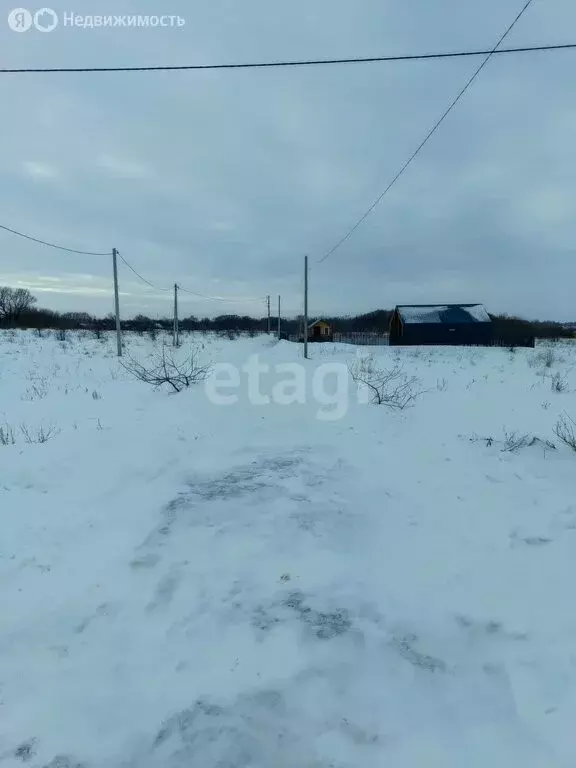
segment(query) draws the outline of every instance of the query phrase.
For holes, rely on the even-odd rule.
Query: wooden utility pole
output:
[[[308,258],[307,254],[304,258],[304,355],[305,359],[308,359]]]
[[[270,304],[270,295],[268,295],[267,298],[267,329],[268,335],[271,331],[271,325]]]
[[[117,264],[117,249],[113,248],[112,252],[113,262],[114,289],[115,307],[115,318],[117,342],[117,353],[118,357],[122,357],[122,340],[120,316],[119,301],[118,275]]]
[[[174,285],[174,316],[173,339],[173,346],[178,347],[179,345],[179,330],[178,307],[178,286],[176,282]]]
[[[281,338],[281,297],[282,296],[278,295],[278,340],[282,339]]]

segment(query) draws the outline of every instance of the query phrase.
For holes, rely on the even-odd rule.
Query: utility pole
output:
[[[271,331],[271,326],[270,305],[270,295],[268,295],[267,298],[267,333],[269,334]]]
[[[281,338],[281,297],[282,296],[278,295],[278,340],[282,339]]]
[[[178,286],[176,282],[174,285],[174,316],[173,339],[173,346],[178,347],[179,345],[179,331],[178,308]]]
[[[307,254],[304,258],[304,355],[305,359],[308,359],[308,258]]]
[[[115,303],[115,318],[117,342],[117,353],[118,357],[122,357],[122,341],[120,317],[119,300],[118,275],[117,264],[117,249],[113,248],[112,252],[113,262],[114,289]]]

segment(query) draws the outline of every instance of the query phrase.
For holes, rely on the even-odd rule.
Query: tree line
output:
[[[86,329],[100,332],[116,328],[114,314],[98,317],[85,312],[59,312],[38,307],[36,298],[28,289],[0,286],[0,327],[28,329],[60,329],[71,330]],[[573,338],[574,331],[555,321],[528,320],[505,314],[490,314],[495,330],[494,336],[500,339],[514,339],[527,337],[546,338]],[[254,317],[245,315],[223,314],[213,318],[192,316],[182,318],[179,323],[181,331],[208,331],[256,334],[266,332],[268,325],[268,317]],[[326,320],[338,333],[388,333],[392,310],[376,310],[368,313],[356,315],[311,317],[310,322],[319,319]],[[146,332],[169,330],[173,327],[173,318],[154,319],[140,313],[133,318],[122,321],[122,328],[127,331]],[[301,318],[282,318],[282,331],[287,335],[298,334],[301,330]],[[271,317],[271,327],[274,332],[277,327],[277,317]]]

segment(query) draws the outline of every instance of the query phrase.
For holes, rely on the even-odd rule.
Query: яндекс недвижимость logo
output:
[[[35,12],[32,12],[24,8],[15,8],[8,15],[8,24],[11,29],[16,32],[25,32],[29,30],[33,27],[40,32],[49,32],[54,30],[58,25],[58,16],[55,11],[49,8],[42,8]]]
[[[7,20],[11,30],[20,33],[34,29],[40,32],[51,32],[59,26],[65,28],[96,29],[119,28],[185,28],[186,20],[178,15],[169,14],[155,15],[126,14],[116,15],[105,15],[99,14],[82,15],[71,12],[61,12],[60,17],[52,8],[42,8],[34,12],[24,8],[16,8],[9,12]]]

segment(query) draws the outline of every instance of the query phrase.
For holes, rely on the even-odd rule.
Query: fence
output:
[[[310,343],[324,341],[362,346],[389,346],[389,334],[385,333],[371,332],[350,332],[346,333],[334,332],[330,338],[326,339],[309,339]],[[512,348],[523,347],[534,348],[536,343],[535,337],[497,338],[493,340],[487,345],[497,347],[505,347]],[[283,337],[292,342],[298,342],[302,343],[302,336],[297,334],[290,334]],[[462,343],[455,346],[487,346],[484,344]],[[400,343],[396,346],[407,346],[404,344]],[[422,343],[415,346],[427,346]]]
[[[333,341],[337,343],[344,343],[362,346],[389,346],[389,334],[385,333],[371,332],[355,332],[341,333],[335,332],[333,335]]]
[[[344,333],[334,332],[330,337],[309,337],[309,343],[324,343],[328,342],[341,343],[362,346],[387,346],[389,343],[389,335],[387,334],[372,332],[354,332]],[[291,334],[286,337],[289,341],[302,343],[303,339],[301,334]]]
[[[535,347],[536,343],[535,337],[523,337],[525,338],[503,339],[496,339],[492,341],[492,346],[514,348],[522,347],[533,348]]]

